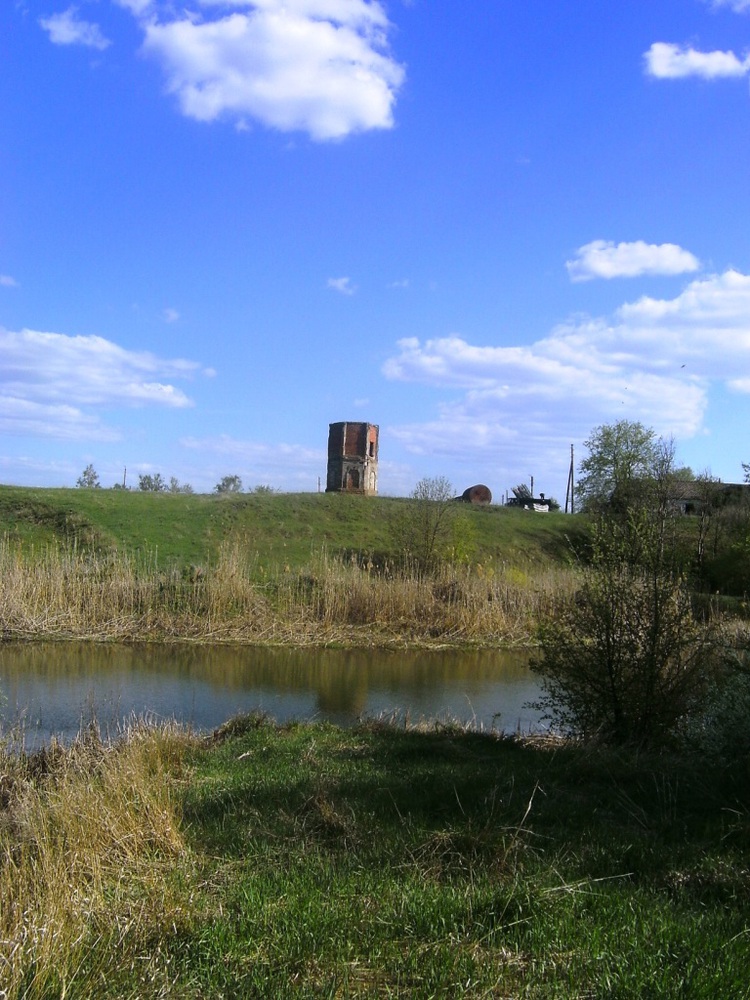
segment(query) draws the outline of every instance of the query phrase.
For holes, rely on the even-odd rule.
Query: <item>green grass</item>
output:
[[[265,494],[187,495],[130,491],[71,489],[34,489],[0,485],[0,536],[39,546],[55,540],[106,550],[117,548],[158,561],[161,566],[211,563],[225,542],[239,540],[243,546],[257,553],[259,564],[300,569],[308,564],[312,555],[324,549],[332,555],[365,553],[384,558],[395,558],[389,523],[395,512],[411,501],[384,497],[370,498],[332,494]],[[458,513],[471,526],[472,560],[484,564],[510,563],[528,568],[571,559],[571,539],[579,538],[584,529],[580,520],[560,514],[540,515],[502,507],[476,508],[457,504]]]
[[[745,773],[703,770],[685,759],[601,750],[571,743],[506,739],[442,724],[418,729],[371,723],[347,731],[328,725],[275,725],[258,716],[233,720],[206,740],[137,726],[122,743],[109,748],[88,735],[66,752],[57,747],[21,760],[3,757],[0,787],[0,971],[8,1000],[47,998],[292,998],[343,997],[672,998],[741,1000],[750,996],[750,801]]]
[[[718,789],[674,762],[620,758],[571,747],[532,746],[448,729],[420,732],[372,726],[345,733],[328,726],[275,728],[262,724],[195,758],[198,772],[184,802],[188,837],[212,858],[208,866],[223,888],[211,928],[181,954],[186,984],[193,976],[195,995],[291,996],[734,997],[749,996],[750,929],[748,925],[750,824],[739,786]]]
[[[143,862],[134,882],[125,867],[103,898],[94,926],[79,949],[65,997],[293,998],[320,997],[696,998],[738,1000],[750,996],[750,804],[745,775],[709,774],[676,759],[597,751],[570,744],[503,739],[444,725],[419,730],[372,723],[347,731],[328,725],[274,725],[258,717],[234,720],[207,741],[158,738],[181,823],[181,847],[175,856],[175,838],[142,846],[154,878],[145,879]],[[56,971],[38,979],[29,997],[63,996],[65,957],[58,954]],[[141,753],[158,785],[155,751]],[[138,820],[140,800],[131,794],[126,802]]]

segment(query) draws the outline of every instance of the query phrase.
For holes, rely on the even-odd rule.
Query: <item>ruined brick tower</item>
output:
[[[375,495],[377,491],[378,451],[378,441],[379,429],[377,425],[359,422],[338,422],[329,425],[327,477],[326,492],[342,492]]]

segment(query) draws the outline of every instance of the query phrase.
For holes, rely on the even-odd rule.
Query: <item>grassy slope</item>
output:
[[[312,552],[325,548],[329,553],[363,552],[393,556],[388,520],[410,500],[319,494],[176,495],[104,490],[40,489],[0,486],[0,536],[40,545],[59,539],[106,549],[118,548],[158,559],[159,563],[202,564],[213,559],[222,543],[240,541],[258,554],[259,561],[298,568],[308,563]],[[462,505],[457,512],[468,526],[476,562],[500,561],[531,568],[571,558],[570,539],[581,534],[580,521],[561,514],[539,515],[500,507],[474,508]]]

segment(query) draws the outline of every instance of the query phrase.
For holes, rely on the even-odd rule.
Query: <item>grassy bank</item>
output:
[[[76,543],[80,550],[126,554],[140,561],[156,561],[163,572],[214,564],[223,546],[238,544],[256,554],[258,570],[289,566],[295,572],[307,567],[312,554],[325,549],[333,558],[364,554],[379,563],[399,557],[391,529],[393,519],[412,502],[406,499],[317,493],[197,495],[86,489],[36,489],[0,486],[0,537],[41,548],[50,543]],[[571,544],[584,530],[577,520],[558,513],[538,517],[524,511],[496,506],[481,508],[458,504],[461,547],[468,562],[492,565],[511,564],[528,571],[572,560]]]
[[[0,974],[9,998],[84,997],[623,997],[747,998],[750,955],[748,851],[750,835],[746,775],[712,774],[673,759],[595,752],[576,745],[521,742],[443,728],[422,731],[372,724],[345,732],[329,726],[276,726],[253,719],[233,723],[203,742],[174,732],[136,730],[120,746],[104,747],[90,736],[71,750],[3,760]]]

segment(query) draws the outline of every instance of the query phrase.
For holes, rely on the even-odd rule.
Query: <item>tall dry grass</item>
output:
[[[53,996],[96,996],[111,973],[115,958],[118,968],[134,970],[145,951],[151,955],[146,973],[154,982],[169,980],[169,969],[159,967],[159,950],[151,947],[164,926],[188,925],[191,918],[179,896],[175,870],[188,861],[179,827],[179,813],[167,773],[176,769],[187,739],[175,731],[136,726],[116,744],[104,744],[90,731],[66,749],[55,743],[31,756],[0,749],[0,997],[30,999]]]
[[[515,567],[444,565],[430,575],[332,558],[324,552],[314,555],[304,573],[281,567],[273,574],[263,573],[253,552],[238,544],[224,546],[215,565],[199,568],[162,570],[154,561],[144,563],[126,554],[98,555],[58,546],[31,553],[6,542],[0,544],[0,631],[5,637],[122,640],[175,639],[295,644],[424,642],[521,643],[529,641],[539,616],[562,594],[569,594],[576,585],[575,571],[562,567],[531,573]]]

